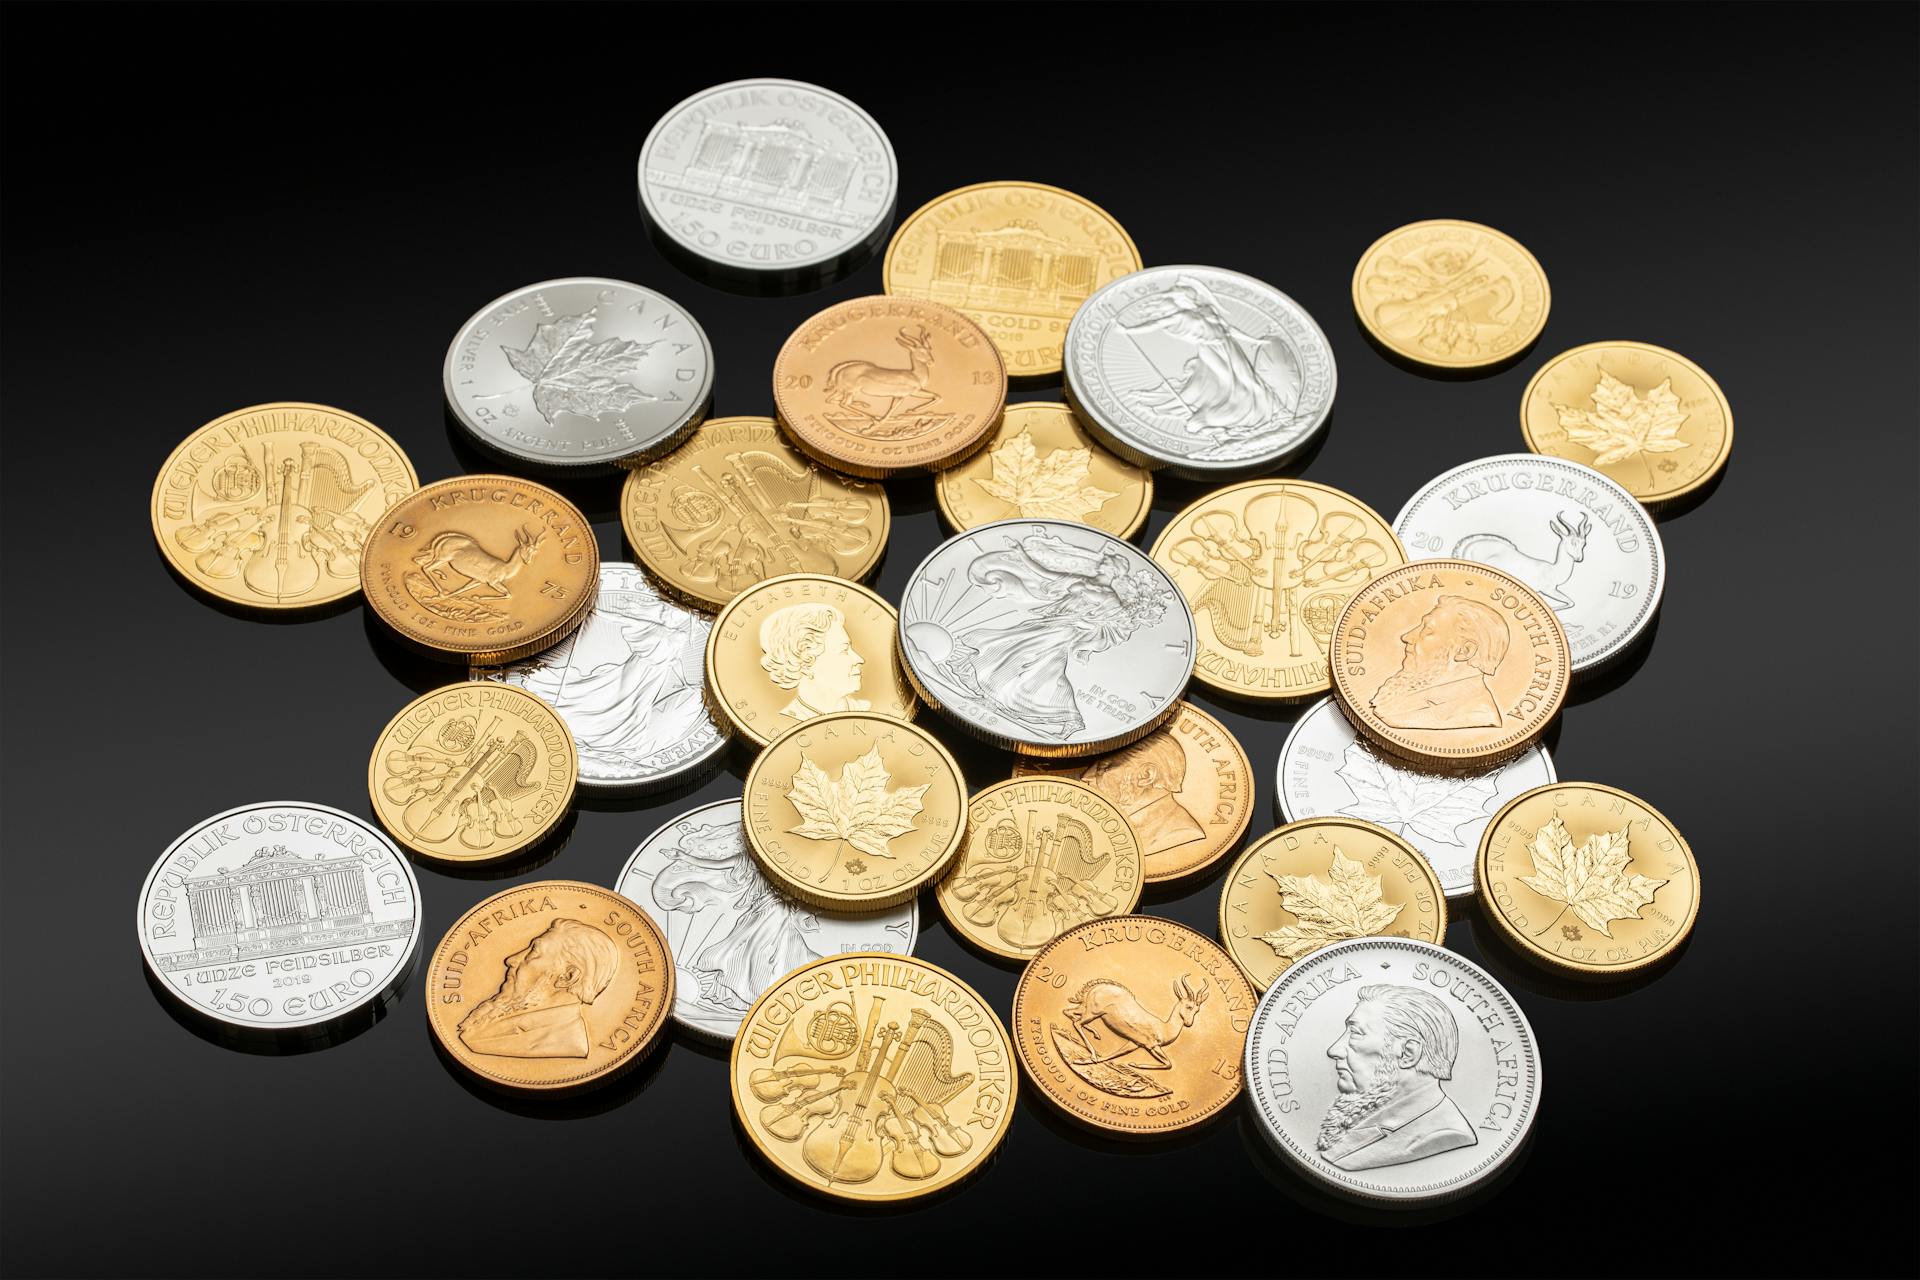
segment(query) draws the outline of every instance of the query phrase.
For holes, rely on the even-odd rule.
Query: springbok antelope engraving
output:
[[[1153,1059],[1152,1064],[1138,1064],[1142,1070],[1164,1070],[1173,1066],[1162,1050],[1177,1040],[1183,1030],[1191,1026],[1210,991],[1204,978],[1196,989],[1184,973],[1172,986],[1177,1000],[1165,1018],[1152,1015],[1124,984],[1099,978],[1086,983],[1062,1009],[1094,1063],[1114,1061],[1140,1049]],[[1087,1041],[1087,1025],[1098,1022],[1103,1024],[1122,1045],[1102,1053]]]
[[[905,367],[887,366],[864,360],[848,360],[832,367],[822,388],[826,400],[874,421],[885,421],[897,412],[918,410],[940,398],[927,387],[934,359],[929,332],[923,325],[910,330],[903,326],[894,340],[908,352],[909,364]],[[871,411],[871,401],[887,401],[886,411],[876,414]]]
[[[515,530],[516,546],[506,557],[495,557],[470,536],[459,532],[447,532],[436,536],[426,549],[411,558],[438,590],[437,600],[445,601],[463,597],[474,601],[510,599],[511,592],[507,584],[530,562],[548,536],[547,530]],[[452,591],[445,590],[442,574],[449,568],[467,580]],[[467,594],[481,585],[491,590],[491,595]]]
[[[1553,557],[1545,559],[1526,554],[1510,538],[1496,534],[1476,534],[1461,539],[1453,549],[1453,556],[1479,562],[1512,575],[1534,589],[1557,611],[1573,606],[1575,602],[1562,589],[1584,558],[1591,520],[1584,514],[1576,524],[1570,524],[1564,513],[1560,513],[1548,523],[1558,540]]]

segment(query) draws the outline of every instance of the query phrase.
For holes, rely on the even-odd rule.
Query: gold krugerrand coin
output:
[[[583,620],[596,598],[600,555],[591,525],[573,504],[547,487],[509,475],[461,476],[431,484],[388,508],[364,546],[362,573],[368,603],[378,617],[412,648],[442,661],[495,665],[537,653],[564,638]]]
[[[497,861],[532,848],[568,814],[574,798],[578,760],[573,735],[552,707],[538,696],[511,685],[487,682],[452,685],[424,694],[404,707],[378,736],[369,762],[368,781],[373,810],[382,824],[404,847],[430,858],[464,862]]]
[[[1160,883],[1190,875],[1212,864],[1238,843],[1249,825],[1256,793],[1251,764],[1245,750],[1223,723],[1198,707],[1184,700],[1164,724],[1133,744],[1092,760],[1056,764],[1024,757],[1015,760],[1014,776],[1068,777],[1082,780],[1121,807],[1143,845],[1145,882]]]
[[[1247,848],[1231,869],[1222,890],[1219,913],[1222,941],[1257,989],[1264,992],[1291,964],[1336,941],[1369,936],[1406,937],[1444,946],[1447,916],[1443,887],[1425,857],[1406,841],[1369,822],[1339,818],[1314,818],[1280,827]]]
[[[1517,355],[1540,336],[1552,302],[1547,278],[1538,261],[1516,240],[1493,228],[1464,220],[1438,219],[1412,223],[1381,236],[1360,258],[1352,282],[1353,305],[1367,332],[1389,350],[1416,363],[1455,370],[1496,365]]]
[[[1115,457],[1088,436],[1071,409],[1066,404],[1028,402],[1007,406],[1001,424],[987,448],[935,477],[935,497],[942,515],[952,528],[961,532],[1001,519],[1056,518],[1084,523],[1128,539],[1145,524],[1153,492],[1151,473]]]
[[[1476,865],[1476,881],[1483,912],[1499,934],[1527,957],[1563,973],[1595,979],[1623,975],[1656,966],[1673,954],[1689,935],[1699,911],[1700,871],[1686,840],[1658,810],[1625,791],[1595,783],[1559,782],[1521,793],[1498,811],[1483,833]]]
[[[1718,384],[1700,367],[1676,352],[1646,343],[1620,340],[1587,344],[1552,357],[1535,374],[1522,394],[1521,413],[1522,434],[1530,451],[1584,463],[1603,473],[1649,507],[1678,498],[1705,486],[1725,465],[1731,452],[1733,422],[1730,404]]]
[[[1226,694],[1255,700],[1296,699],[1322,694],[1330,687],[1326,650],[1339,610],[1376,575],[1406,563],[1407,555],[1389,523],[1366,504],[1335,488],[1298,480],[1258,480],[1221,489],[1186,507],[1161,531],[1150,555],[1175,581],[1192,609],[1199,638],[1194,679]]]
[[[670,593],[699,608],[717,610],[752,585],[773,576],[801,572],[855,580],[867,578],[884,553],[891,521],[888,498],[881,485],[845,477],[818,465],[792,447],[770,417],[731,417],[710,419],[666,458],[629,472],[621,496],[621,524],[640,561]]]
[[[605,1084],[641,1060],[658,1039],[673,1006],[674,968],[663,936],[643,909],[617,893],[591,884],[554,879],[507,889],[477,904],[449,930],[434,953],[427,980],[427,1018],[436,1040],[453,1060],[486,1083],[508,1091],[552,1097]]]
[[[1557,617],[1535,592],[1506,574],[1467,560],[1421,560],[1382,574],[1347,603],[1334,627],[1329,656],[1336,702],[1358,730],[1379,747],[1417,766],[1461,771],[1483,769],[1522,752],[1545,732],[1564,702],[1571,674],[1570,648]]]
[[[922,960],[877,952],[855,952],[809,962],[768,987],[747,1014],[734,1041],[729,1066],[733,1111],[755,1147],[778,1171],[813,1191],[843,1201],[888,1202],[928,1195],[952,1186],[983,1167],[1003,1139],[1014,1109],[1018,1085],[1008,1033],[986,1000],[959,978]]]
[[[887,294],[941,302],[962,311],[988,332],[1014,378],[1033,378],[1060,374],[1067,326],[1080,302],[1102,286],[1144,266],[1136,246],[1110,214],[1076,194],[1043,184],[1015,180],[974,184],[937,197],[903,220],[888,247],[883,264],[883,289]]]
[[[1007,375],[1001,357],[986,333],[966,315],[939,303],[881,296],[854,299],[831,306],[803,323],[784,343],[774,365],[774,399],[780,425],[803,452],[827,465],[860,476],[879,478],[911,470],[934,470],[958,464],[986,443],[1000,420],[1007,393]]]
[[[998,956],[1025,961],[1063,932],[1091,919],[1130,913],[1138,903],[1143,882],[1141,842],[1124,814],[1102,793],[1072,778],[1042,777],[1017,778],[989,786],[974,796],[968,806],[968,838],[959,859],[937,887],[936,899],[951,928],[965,940]]]
[[[1186,926],[1157,917],[1135,915],[1089,922],[1060,936],[1028,963],[1015,990],[1012,1025],[1016,1050],[1030,1079],[1047,1099],[1077,1121],[1117,1136],[1152,1136],[1197,1126],[1224,1110],[1240,1093],[1245,1042],[1257,998],[1240,969],[1218,944]]]
[[[199,428],[172,451],[155,480],[151,505],[152,528],[165,559],[193,586],[229,603],[271,610],[306,608],[344,599],[361,589],[361,549],[384,509],[419,487],[414,467],[397,443],[376,426],[348,412],[318,404],[279,402],[236,410]]]

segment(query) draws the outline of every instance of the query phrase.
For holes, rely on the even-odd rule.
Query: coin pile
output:
[[[1670,820],[1617,787],[1559,780],[1544,742],[1575,680],[1636,650],[1659,608],[1667,567],[1653,512],[1710,484],[1727,462],[1732,414],[1712,379],[1678,354],[1631,341],[1581,345],[1542,364],[1521,397],[1525,451],[1462,462],[1418,490],[1390,522],[1356,495],[1273,473],[1326,430],[1337,384],[1333,347],[1305,307],[1265,282],[1218,266],[1148,266],[1121,225],[1091,200],[1036,182],[985,182],[944,194],[904,219],[884,254],[883,293],[831,305],[795,328],[772,364],[767,415],[710,418],[715,350],[693,315],[653,289],[597,276],[542,281],[487,303],[456,332],[442,371],[449,417],[508,471],[420,482],[397,442],[353,413],[297,402],[244,408],[197,429],[167,458],[153,489],[153,531],[170,568],[224,605],[287,611],[363,597],[395,641],[467,670],[370,733],[368,820],[320,803],[246,804],[191,827],[155,862],[139,900],[140,941],[153,984],[194,1017],[235,1034],[329,1036],[393,1001],[420,948],[419,864],[530,867],[559,851],[578,790],[636,794],[693,781],[739,751],[742,794],[681,813],[642,838],[611,888],[561,878],[520,884],[475,903],[432,950],[424,1004],[444,1058],[485,1085],[535,1098],[596,1087],[643,1060],[668,1025],[732,1046],[728,1085],[741,1128],[772,1167],[820,1194],[868,1202],[922,1197],[981,1170],[1006,1136],[1021,1085],[1100,1134],[1147,1139],[1201,1126],[1246,1097],[1278,1158],[1325,1191],[1388,1206],[1463,1196],[1507,1166],[1531,1132],[1541,1090],[1540,1050],[1520,1006],[1488,971],[1445,948],[1450,907],[1474,898],[1490,950],[1570,979],[1616,979],[1673,961],[1699,913],[1699,867]],[[786,292],[850,272],[886,238],[899,182],[892,144],[855,103],[799,81],[718,85],[668,111],[642,146],[639,195],[654,240],[685,268]],[[1432,370],[1492,369],[1522,358],[1544,329],[1551,295],[1538,260],[1494,228],[1445,219],[1399,227],[1361,255],[1351,299],[1367,336],[1389,359]],[[890,484],[921,473],[953,534],[912,570],[897,600],[863,586],[887,548]],[[1256,784],[1247,749],[1191,695],[1193,686],[1294,722],[1275,763],[1280,826],[1244,847]],[[914,957],[924,894],[971,949],[1021,967],[1008,1018],[960,978]],[[1143,889],[1222,867],[1218,939],[1139,910]],[[555,485],[617,466],[630,561],[603,561],[589,521]],[[1156,471],[1214,484],[1140,549]],[[1016,754],[1009,778],[968,781],[942,737],[957,730]],[[1010,381],[1058,377],[1065,401],[1007,403]]]

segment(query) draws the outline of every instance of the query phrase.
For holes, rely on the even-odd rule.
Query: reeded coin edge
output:
[[[1543,332],[1551,312],[1552,295],[1549,279],[1538,259],[1519,241],[1507,233],[1485,224],[1464,219],[1433,218],[1420,220],[1394,228],[1376,239],[1357,259],[1350,290],[1356,316],[1367,333],[1384,347],[1406,360],[1436,368],[1461,369],[1491,368],[1522,357]],[[1464,227],[1486,234],[1513,249],[1532,269],[1541,286],[1542,300],[1539,320],[1526,337],[1506,352],[1487,358],[1439,359],[1413,353],[1376,330],[1367,315],[1360,286],[1366,266],[1388,241],[1412,231],[1430,227]]]

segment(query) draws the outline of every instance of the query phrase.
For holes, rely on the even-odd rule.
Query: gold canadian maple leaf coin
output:
[[[1453,369],[1485,368],[1511,359],[1526,349],[1542,332],[1552,302],[1548,282],[1540,263],[1516,240],[1495,228],[1455,218],[1416,222],[1386,233],[1362,254],[1351,283],[1355,311],[1368,333],[1391,352],[1422,365]]]
[[[1071,408],[1061,403],[1024,402],[1006,407],[1000,428],[985,449],[958,466],[939,473],[935,482],[935,498],[948,525],[961,532],[996,520],[1054,518],[1087,524],[1126,539],[1145,524],[1153,492],[1151,473],[1115,457],[1087,435]]]

